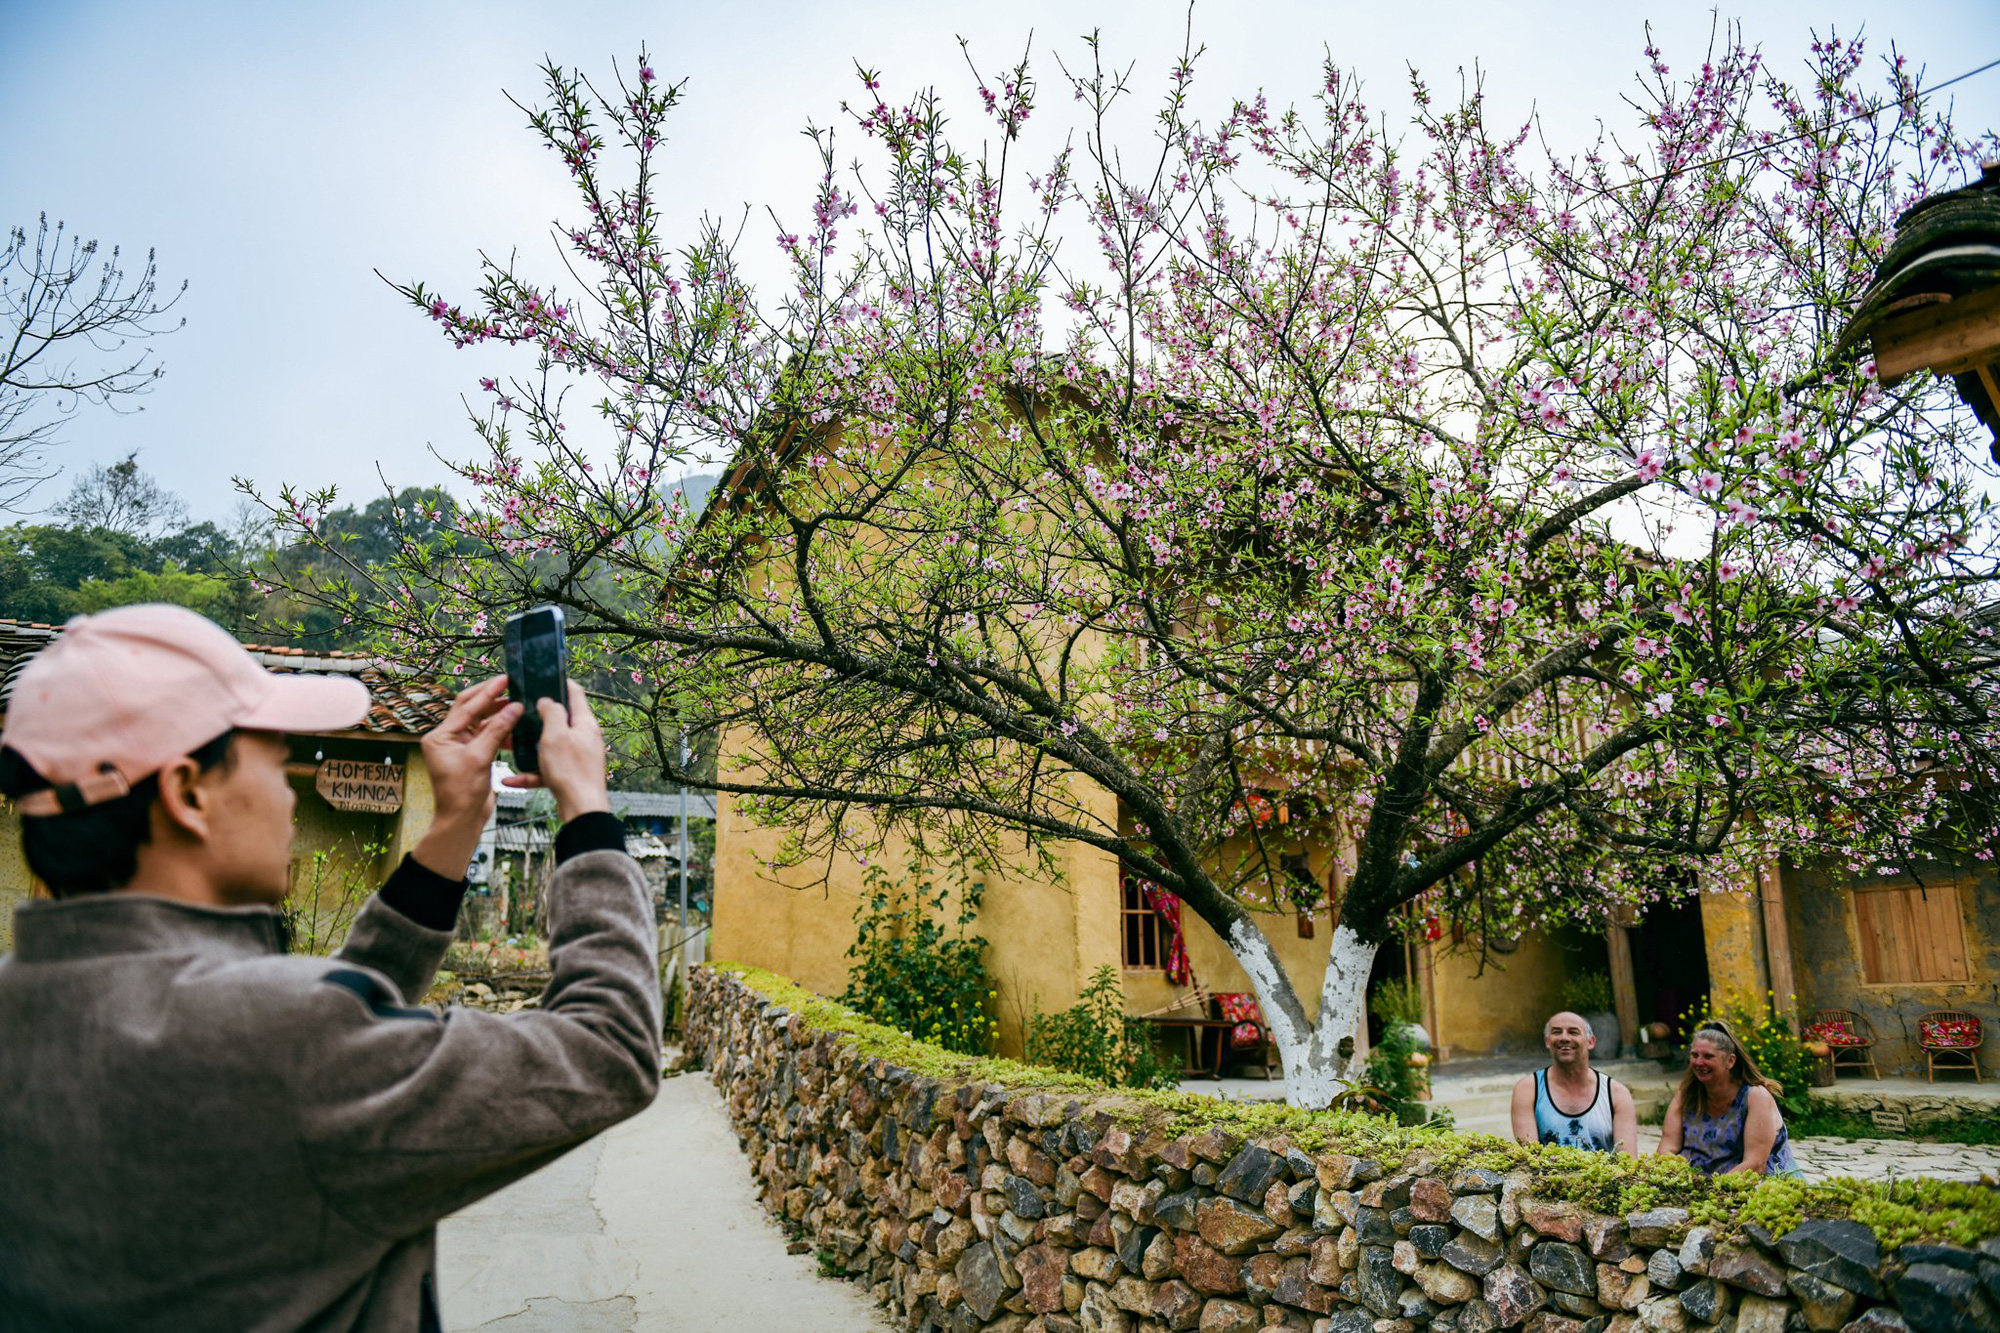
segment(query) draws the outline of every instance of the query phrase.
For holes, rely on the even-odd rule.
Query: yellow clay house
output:
[[[1916,1044],[1918,1016],[1939,1008],[1960,1008],[2000,1033],[2000,889],[1989,866],[1943,883],[1855,880],[1827,869],[1769,866],[1750,883],[1712,885],[1593,935],[1526,929],[1519,938],[1479,941],[1413,916],[1408,942],[1380,950],[1373,978],[1412,976],[1420,987],[1426,1025],[1439,1060],[1536,1051],[1566,982],[1584,972],[1608,972],[1624,1051],[1633,1054],[1649,1025],[1665,1022],[1676,1030],[1688,1009],[1730,995],[1777,996],[1780,1011],[1797,1022],[1825,1008],[1854,1010],[1871,1023],[1880,1074],[1922,1072],[1925,1057]],[[985,881],[980,912],[968,929],[989,941],[988,968],[998,984],[999,1050],[1018,1055],[1031,1013],[1067,1008],[1102,965],[1119,969],[1131,1013],[1200,1016],[1216,994],[1251,991],[1249,980],[1224,943],[1190,911],[1173,923],[1154,910],[1140,884],[1103,851],[1074,844],[1062,855],[1059,881],[1026,872]],[[711,956],[777,971],[824,995],[845,988],[867,867],[848,856],[814,866],[810,888],[793,887],[770,876],[785,831],[755,826],[726,792],[718,796]],[[1317,914],[1273,909],[1259,919],[1312,1019],[1327,959],[1341,887],[1336,846],[1307,844],[1301,870],[1325,891]],[[756,503],[757,470],[739,459],[708,499],[708,508]],[[1112,795],[1075,776],[1074,799],[1106,824],[1121,818]],[[742,737],[723,735],[717,761],[725,779],[744,764]],[[1176,929],[1181,933],[1193,978],[1173,981],[1165,968]]]

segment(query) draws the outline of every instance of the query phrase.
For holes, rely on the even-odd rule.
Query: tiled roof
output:
[[[26,663],[60,632],[60,627],[40,623],[0,619],[0,713],[4,711],[15,682]]]
[[[253,644],[245,646],[255,660],[271,671],[356,676],[370,691],[370,709],[360,728],[377,734],[419,736],[436,726],[447,714],[452,694],[435,680],[360,653]],[[0,619],[0,713],[4,711],[16,679],[29,661],[60,633],[59,626]]]

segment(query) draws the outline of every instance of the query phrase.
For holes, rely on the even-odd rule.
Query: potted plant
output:
[[[1370,1001],[1371,1008],[1386,1030],[1400,1028],[1408,1031],[1411,1045],[1415,1050],[1427,1052],[1431,1049],[1431,1039],[1421,1023],[1423,1008],[1420,988],[1413,981],[1401,979],[1387,979],[1377,985]]]
[[[1587,972],[1572,977],[1565,982],[1559,996],[1565,1008],[1580,1015],[1590,1026],[1596,1040],[1593,1058],[1600,1060],[1617,1059],[1622,1050],[1621,1034],[1614,1010],[1614,1000],[1609,975],[1603,972]]]
[[[1813,1086],[1822,1087],[1834,1086],[1836,1075],[1831,1059],[1833,1048],[1828,1042],[1816,1038],[1807,1040],[1803,1044],[1806,1051],[1813,1058],[1812,1075]]]
[[[1429,1101],[1432,1097],[1429,1080],[1428,1069],[1431,1058],[1427,1051],[1420,1050],[1412,1050],[1407,1057],[1407,1064],[1413,1072],[1413,1080],[1415,1084],[1414,1099],[1420,1101]]]

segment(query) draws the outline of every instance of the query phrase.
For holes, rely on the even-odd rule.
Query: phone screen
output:
[[[544,605],[508,618],[503,638],[510,697],[523,703],[527,711],[514,727],[513,746],[516,770],[523,772],[539,772],[538,745],[541,727],[535,704],[542,698],[553,698],[567,705],[567,671],[564,619],[560,608]]]
[[[546,623],[524,633],[522,640],[522,683],[526,700],[531,702],[542,697],[562,698],[562,640],[555,623]]]

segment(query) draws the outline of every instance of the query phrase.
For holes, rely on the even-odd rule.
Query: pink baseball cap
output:
[[[24,669],[13,689],[0,742],[18,753],[54,788],[25,795],[17,804],[23,815],[53,815],[117,798],[167,765],[232,729],[283,732],[345,729],[359,723],[370,707],[367,687],[352,677],[269,672],[227,632],[196,612],[166,604],[146,604],[75,617]]]

